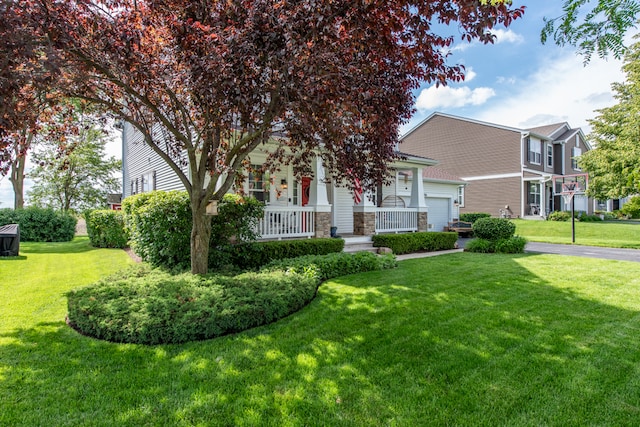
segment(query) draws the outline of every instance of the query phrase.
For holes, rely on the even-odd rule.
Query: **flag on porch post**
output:
[[[353,197],[355,204],[358,204],[362,202],[362,199],[363,189],[361,185],[360,180],[356,177],[354,177],[354,188]],[[353,175],[351,168],[350,170],[349,168],[349,174]]]

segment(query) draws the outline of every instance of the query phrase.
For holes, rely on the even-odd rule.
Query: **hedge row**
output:
[[[229,259],[232,265],[243,270],[257,269],[271,262],[271,261],[298,257],[308,255],[324,255],[332,253],[342,252],[344,248],[344,240],[333,238],[315,238],[311,239],[288,240],[244,243],[230,246],[223,249],[229,251]],[[215,257],[224,258],[224,254],[219,252],[212,255]]]
[[[20,241],[47,242],[62,242],[71,241],[75,234],[75,228],[78,220],[70,214],[43,208],[31,207],[15,210],[8,208],[0,209],[0,226],[10,224],[20,224]]]
[[[123,248],[127,246],[128,242],[128,236],[125,230],[124,223],[124,215],[122,211],[110,210],[95,210],[85,212],[84,216],[86,221],[87,231],[92,246],[102,248]]]
[[[453,232],[419,232],[415,233],[373,235],[373,245],[376,247],[388,247],[397,255],[421,251],[430,251],[447,250],[455,248],[458,237],[457,233]]]
[[[320,282],[333,278],[355,273],[388,269],[397,267],[397,261],[393,255],[389,254],[379,256],[370,252],[347,253],[341,252],[324,255],[311,255],[273,261],[263,267],[261,271],[270,271],[279,270],[308,273],[314,274]]]
[[[464,213],[460,214],[460,220],[462,221],[474,223],[479,219],[482,218],[487,218],[491,217],[491,214],[487,213],[475,212],[470,212],[468,213]]]

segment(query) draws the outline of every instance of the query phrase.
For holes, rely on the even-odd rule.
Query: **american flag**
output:
[[[362,199],[363,189],[361,185],[360,180],[356,177],[354,177],[354,188],[353,197],[355,204],[358,204],[362,202]],[[349,170],[349,173],[352,174],[352,170]]]

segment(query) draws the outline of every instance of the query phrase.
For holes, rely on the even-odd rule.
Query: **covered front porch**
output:
[[[274,240],[295,238],[334,237],[338,234],[343,235],[368,236],[381,233],[393,233],[427,231],[427,208],[424,195],[424,185],[422,179],[412,180],[410,203],[406,206],[381,206],[378,195],[362,193],[360,203],[355,203],[353,195],[350,191],[326,182],[324,168],[319,158],[314,166],[314,178],[300,183],[293,183],[297,188],[276,188],[271,191],[281,192],[287,190],[294,194],[300,194],[302,197],[288,198],[278,203],[266,203],[263,217],[258,224],[258,232],[262,240]],[[436,162],[423,160],[422,164],[404,163],[395,166],[411,170],[414,176],[421,177],[423,168]],[[272,178],[271,182],[294,182],[286,177],[282,177],[278,176]],[[276,194],[275,200],[282,200],[282,194]]]

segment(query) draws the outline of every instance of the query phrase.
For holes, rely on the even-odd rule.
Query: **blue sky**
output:
[[[527,5],[524,18],[515,21],[508,29],[496,28],[497,42],[492,45],[461,42],[458,36],[449,58],[451,64],[459,63],[465,65],[467,72],[466,81],[439,88],[425,84],[416,93],[416,115],[399,130],[402,135],[436,111],[519,128],[531,127],[566,121],[573,127],[580,127],[588,134],[589,130],[588,121],[597,115],[594,111],[614,104],[610,83],[623,81],[622,62],[611,58],[604,60],[594,57],[587,67],[583,66],[583,58],[576,55],[574,48],[540,44],[540,31],[543,25],[543,17],[556,17],[561,15],[561,2],[557,0],[514,0],[514,6]],[[8,178],[0,178],[0,207],[13,207],[13,194]],[[118,136],[108,147],[109,154],[121,158],[121,150]],[[457,28],[447,28],[452,35],[458,35]]]

